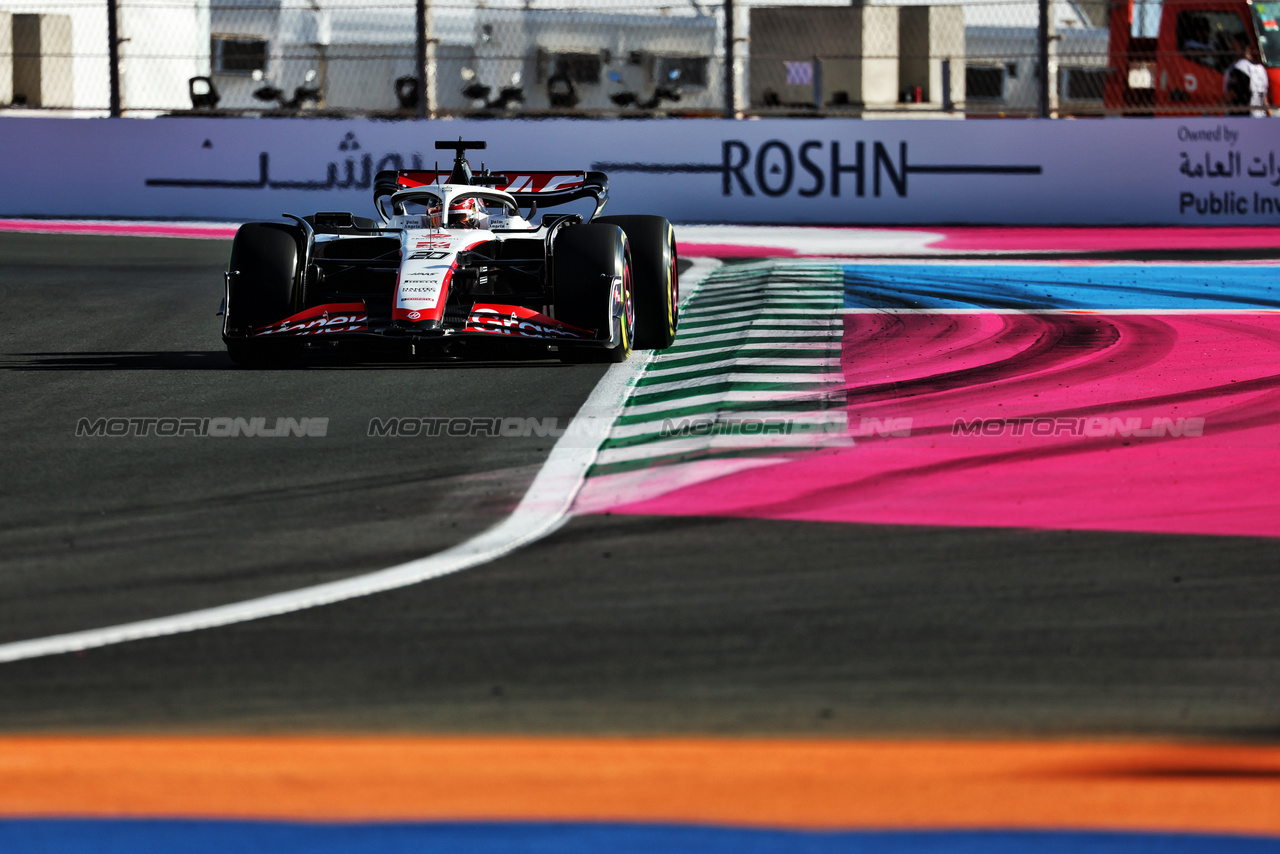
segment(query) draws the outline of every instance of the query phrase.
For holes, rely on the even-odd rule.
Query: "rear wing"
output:
[[[608,200],[608,181],[606,173],[593,171],[509,171],[505,172],[487,172],[475,175],[470,182],[475,185],[491,187],[509,193],[522,205],[552,206],[586,198],[594,199],[596,206],[592,218],[600,214]],[[400,170],[379,172],[375,180],[375,197],[403,189],[449,182],[451,173],[447,171]]]

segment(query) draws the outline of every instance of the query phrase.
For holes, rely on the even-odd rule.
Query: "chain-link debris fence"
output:
[[[1153,110],[1161,6],[1144,0],[989,0],[883,5],[681,0],[58,0],[37,3],[0,0],[0,109],[105,112],[138,115],[168,113],[374,116],[467,115],[693,116],[794,115],[958,117],[1083,115]],[[1268,39],[1276,22],[1220,9],[1209,24],[1222,39],[1233,39],[1244,29]],[[1221,108],[1221,97],[1203,92],[1185,105],[1206,112]],[[1193,20],[1172,52],[1187,60]],[[1243,9],[1278,7],[1280,3],[1239,1]],[[1109,37],[1113,20],[1127,30],[1120,41]],[[1234,0],[1204,0],[1205,7]]]

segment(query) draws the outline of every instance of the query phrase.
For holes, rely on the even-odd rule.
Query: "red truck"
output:
[[[1280,0],[1163,0],[1157,37],[1133,37],[1134,0],[1112,0],[1109,21],[1109,64],[1113,72],[1108,76],[1104,96],[1107,110],[1136,115],[1191,115],[1221,113],[1223,109],[1224,74],[1240,56],[1237,40],[1242,33],[1258,52],[1258,58],[1267,69],[1270,86],[1270,104],[1275,106],[1280,88]]]

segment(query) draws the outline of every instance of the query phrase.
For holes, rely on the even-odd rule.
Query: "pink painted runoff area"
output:
[[[1024,227],[920,227],[890,228],[800,228],[739,227],[743,239],[708,240],[699,234],[698,228],[686,228],[678,249],[684,257],[751,258],[782,257],[859,257],[892,254],[925,255],[972,255],[1026,253],[1083,253],[1138,252],[1170,250],[1199,251],[1253,249],[1273,249],[1280,246],[1280,227]],[[892,252],[885,252],[885,245],[892,245]]]
[[[847,314],[842,358],[848,397],[848,424],[857,446],[793,454],[783,463],[714,476],[651,498],[608,507],[611,513],[741,517],[842,522],[1277,536],[1280,528],[1280,315],[1264,313],[1139,315],[1075,314],[865,314]]]
[[[234,224],[206,223],[126,222],[110,221],[18,219],[0,219],[0,232],[43,233],[108,236],[131,236],[212,239],[231,239],[239,226]]]

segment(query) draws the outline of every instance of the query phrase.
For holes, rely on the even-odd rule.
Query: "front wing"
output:
[[[465,316],[460,311],[453,321],[440,328],[418,329],[371,314],[364,302],[345,302],[318,305],[254,330],[249,339],[292,340],[308,349],[328,349],[336,346],[387,345],[379,349],[402,349],[398,345],[411,344],[409,352],[430,352],[436,344],[440,350],[451,351],[458,342],[465,341],[523,344],[528,349],[545,351],[547,346],[562,342],[585,346],[608,346],[611,342],[605,338],[597,338],[595,332],[568,324],[524,306],[495,303],[476,303]]]

